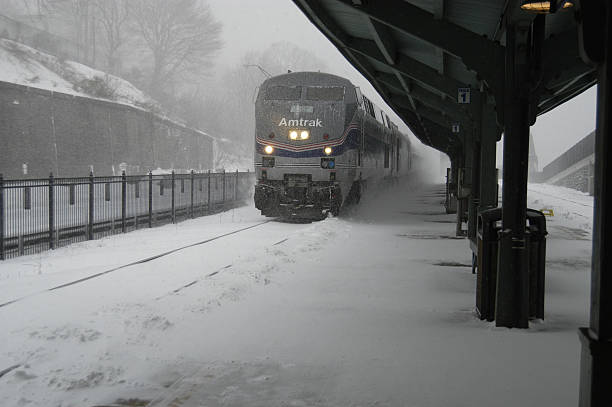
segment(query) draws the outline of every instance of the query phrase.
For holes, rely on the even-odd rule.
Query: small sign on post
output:
[[[458,123],[453,123],[451,127],[452,127],[452,133],[456,134],[460,133],[460,124]]]
[[[458,103],[461,104],[470,104],[471,102],[471,88],[458,88]]]

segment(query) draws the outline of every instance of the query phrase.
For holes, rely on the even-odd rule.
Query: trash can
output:
[[[492,322],[495,318],[495,308],[499,242],[498,232],[501,230],[502,208],[496,208],[479,212],[477,226],[477,268],[476,307],[480,318]],[[529,318],[535,318],[544,319],[545,273],[546,239],[547,232],[545,215],[539,211],[527,208],[526,215],[527,224],[525,234],[525,243],[528,259],[528,296]]]
[[[529,270],[529,318],[535,318],[544,319],[545,276],[546,238],[547,233],[545,216],[542,212],[528,208],[526,215],[528,224],[526,232],[527,239]]]
[[[499,240],[498,233],[501,229],[502,208],[495,208],[482,211],[478,214],[477,227],[477,263],[478,265],[476,295],[476,308],[480,318],[489,321],[493,321],[495,316],[495,305],[498,251],[498,244]]]

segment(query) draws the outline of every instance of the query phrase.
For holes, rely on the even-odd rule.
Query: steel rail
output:
[[[0,304],[0,308],[16,303],[31,297],[45,293],[54,291],[74,285],[96,278],[109,274],[113,272],[133,266],[143,264],[169,255],[190,248],[201,245],[232,235],[251,229],[264,225],[274,220],[273,218],[265,221],[220,235],[201,241],[176,248],[156,255],[135,261],[107,270],[100,272],[69,282],[17,298]]]

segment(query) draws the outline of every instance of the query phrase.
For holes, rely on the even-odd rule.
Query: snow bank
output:
[[[591,239],[593,218],[593,197],[583,192],[568,188],[545,184],[528,184],[528,207],[538,210],[552,210],[552,216],[548,216],[548,226],[554,228],[574,229],[578,237]]]

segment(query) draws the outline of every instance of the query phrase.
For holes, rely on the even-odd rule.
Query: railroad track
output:
[[[270,219],[265,221],[213,237],[208,239],[183,246],[152,256],[138,260],[97,273],[55,286],[30,294],[5,302],[0,304],[0,308],[3,308],[31,297],[58,290],[100,277],[130,267],[150,262],[174,253],[211,242],[228,236],[237,234],[266,224],[275,220],[276,219]],[[221,270],[218,270],[210,276],[216,274]]]

